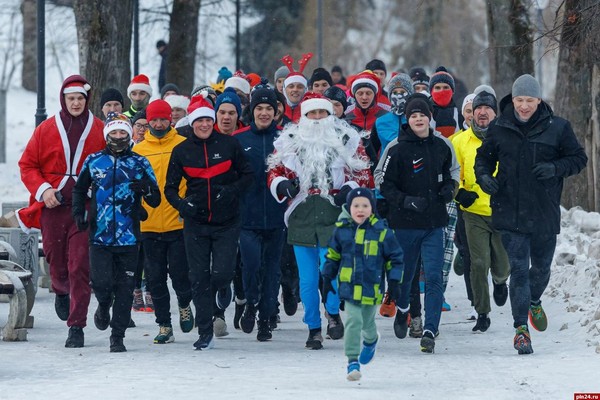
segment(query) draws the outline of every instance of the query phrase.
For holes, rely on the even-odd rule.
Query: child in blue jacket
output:
[[[395,299],[399,293],[399,284],[402,280],[403,272],[403,253],[395,238],[392,230],[388,228],[385,220],[379,220],[375,215],[375,199],[371,190],[364,188],[355,188],[349,194],[329,244],[324,267],[322,272],[323,280],[323,297],[327,296],[328,292],[336,293],[330,281],[337,276],[340,299],[345,300],[347,319],[344,332],[344,343],[345,353],[348,358],[347,379],[353,381],[361,379],[360,365],[369,363],[374,355],[379,336],[375,322],[375,314],[385,291],[385,279],[387,275],[388,291],[391,298]],[[361,351],[361,334],[362,332],[363,346]]]

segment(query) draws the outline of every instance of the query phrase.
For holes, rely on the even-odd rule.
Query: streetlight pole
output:
[[[37,108],[35,116],[36,123],[36,127],[44,121],[47,117],[45,106],[45,0],[37,0]]]
[[[323,0],[318,0],[317,5],[317,62],[318,66],[323,66]]]
[[[235,44],[235,69],[237,72],[240,68],[240,0],[235,0],[236,12],[236,21]]]
[[[133,31],[133,75],[136,76],[139,74],[139,0],[134,0]]]

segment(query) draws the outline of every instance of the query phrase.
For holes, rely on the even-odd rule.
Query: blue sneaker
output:
[[[351,361],[348,363],[347,372],[347,380],[352,381],[357,381],[361,379],[360,365],[358,361]]]
[[[451,311],[452,307],[444,300],[442,306],[442,311],[444,312]]]
[[[369,363],[373,358],[375,354],[377,344],[380,336],[379,331],[377,334],[377,338],[374,343],[368,344],[363,341],[363,347],[360,353],[359,358],[359,363],[365,365]]]
[[[216,294],[216,299],[215,299],[217,307],[222,310],[225,310],[233,300],[233,292],[230,284],[220,289],[219,288]]]

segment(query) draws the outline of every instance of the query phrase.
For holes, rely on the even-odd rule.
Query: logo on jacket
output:
[[[251,150],[251,147],[246,147],[248,148],[244,148],[244,151],[248,151]]]
[[[418,158],[420,159],[414,160],[412,161],[413,165],[413,172],[416,173],[420,172],[424,167],[423,160],[423,158]]]
[[[213,156],[213,159],[221,159],[221,157],[219,153],[215,153]]]
[[[101,180],[105,178],[106,177],[106,173],[102,172],[99,172],[95,174],[96,179]]]

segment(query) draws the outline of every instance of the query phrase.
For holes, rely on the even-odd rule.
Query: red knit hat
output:
[[[171,113],[172,109],[168,102],[159,98],[158,100],[152,101],[146,108],[146,118],[148,122],[149,122],[155,119],[166,119],[172,121]]]
[[[261,78],[258,74],[254,73],[250,73],[246,75],[249,80],[251,88],[253,88],[260,83],[261,83]]]
[[[188,108],[188,117],[189,125],[192,126],[194,121],[201,118],[210,118],[214,121],[216,120],[215,116],[215,112],[213,107],[205,98],[200,96],[198,100],[191,104]]]
[[[134,90],[141,90],[147,93],[151,96],[153,92],[148,78],[145,74],[141,74],[134,77],[130,83],[127,89],[127,94],[129,98],[131,93]]]

